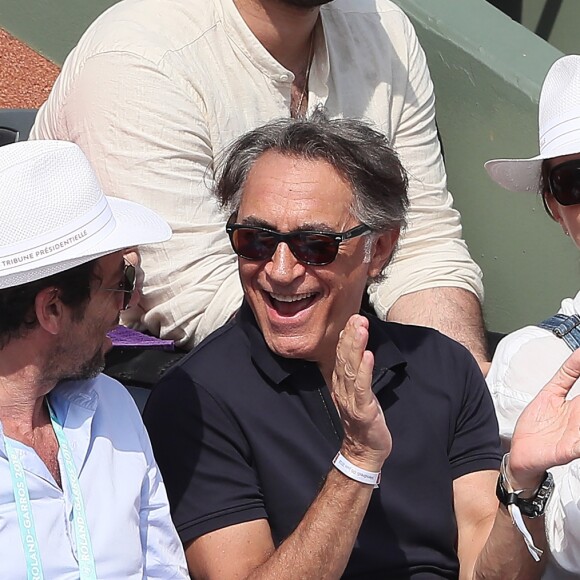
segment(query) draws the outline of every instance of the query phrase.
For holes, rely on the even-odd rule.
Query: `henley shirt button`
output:
[[[282,82],[287,82],[290,78],[288,74],[283,74],[279,76],[279,81]]]

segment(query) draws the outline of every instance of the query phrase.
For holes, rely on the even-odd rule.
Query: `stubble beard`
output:
[[[45,375],[49,380],[55,384],[63,381],[72,380],[88,380],[96,377],[105,369],[105,356],[101,348],[98,348],[91,357],[79,363],[79,356],[75,357],[76,353],[68,351],[60,345],[54,351],[50,360],[53,361],[50,368],[46,369]]]
[[[104,353],[99,349],[91,358],[83,362],[81,366],[60,380],[88,380],[96,377],[105,369],[105,360]]]

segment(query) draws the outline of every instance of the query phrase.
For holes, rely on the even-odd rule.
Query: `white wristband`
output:
[[[507,508],[514,525],[522,535],[528,550],[530,554],[537,563],[543,554],[542,550],[535,546],[533,538],[526,526],[521,513],[520,509],[517,504],[509,504]],[[509,457],[509,453],[506,453],[502,459],[500,467],[500,472],[505,484],[506,490],[510,493],[520,494],[523,490],[515,490],[509,480],[507,472],[507,464]]]
[[[370,472],[355,465],[345,458],[339,451],[333,459],[333,465],[342,473],[351,479],[352,479],[361,483],[372,485],[378,489],[381,478],[381,472]]]

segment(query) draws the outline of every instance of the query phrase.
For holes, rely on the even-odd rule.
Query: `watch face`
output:
[[[549,500],[551,498],[554,488],[554,481],[551,473],[547,472],[546,476],[543,481],[534,498],[530,500],[533,508],[534,515],[530,515],[529,517],[537,517],[543,515]]]

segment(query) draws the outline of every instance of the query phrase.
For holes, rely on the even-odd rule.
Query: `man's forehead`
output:
[[[352,194],[350,184],[337,169],[324,159],[318,158],[312,159],[293,154],[284,154],[274,151],[268,151],[256,159],[249,172],[242,190],[242,198],[257,195],[268,195],[270,189],[277,193],[284,192],[287,196],[314,193],[322,194],[327,191],[331,193],[340,190],[343,195],[350,198]]]
[[[278,229],[304,229],[308,223],[308,229],[323,231],[335,231],[342,228],[353,219],[351,214],[353,197],[350,185],[331,164],[322,159],[309,159],[292,155],[284,155],[277,152],[268,152],[258,158],[249,174],[242,191],[237,220],[247,224],[251,220],[255,225],[274,226]]]

